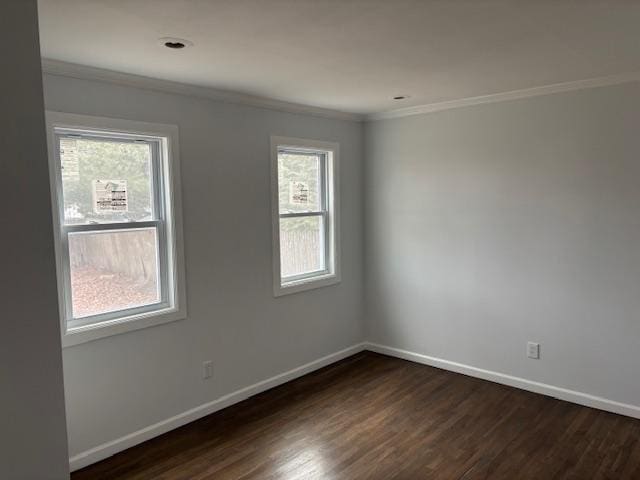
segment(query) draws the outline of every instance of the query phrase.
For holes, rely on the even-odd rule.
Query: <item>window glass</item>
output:
[[[319,211],[321,207],[321,160],[323,156],[316,153],[303,153],[280,151],[278,157],[278,181],[279,209],[280,213],[295,213],[313,211]]]
[[[281,218],[280,223],[281,276],[284,278],[324,270],[324,235],[322,225],[322,216],[317,216]]]
[[[151,149],[149,142],[134,142],[112,141],[108,139],[77,138],[63,135],[60,139],[60,155],[63,195],[64,221],[66,225],[93,223],[127,222],[149,220],[153,218]]]
[[[73,318],[78,318],[158,303],[160,300],[158,262],[158,243],[155,228],[70,233],[68,238],[71,284],[72,310]]]

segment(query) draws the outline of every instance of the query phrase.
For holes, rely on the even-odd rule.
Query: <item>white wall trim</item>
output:
[[[236,391],[139,430],[124,436],[97,446],[73,456],[69,460],[70,470],[74,471],[94,463],[191,422],[237,403],[262,392],[283,384],[355,354],[365,349],[365,343],[359,343],[328,355],[298,367]]]
[[[366,120],[383,120],[436,112],[451,109],[532,97],[577,90],[616,85],[640,81],[640,72],[633,72],[623,74],[600,77],[560,83],[499,93],[452,100],[397,109],[366,115]]]
[[[205,98],[216,101],[226,102],[293,113],[352,121],[363,121],[363,115],[331,109],[301,104],[236,92],[170,81],[83,65],[43,58],[42,63],[42,70],[44,74],[104,82],[168,93]]]
[[[640,418],[640,406],[626,404],[596,396],[526,379],[455,362],[383,345],[366,342],[365,349],[371,351],[462,374],[556,398],[577,404],[635,418]]]

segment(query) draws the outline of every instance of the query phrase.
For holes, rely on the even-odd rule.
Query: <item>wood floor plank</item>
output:
[[[71,480],[365,480],[533,480],[640,479],[640,421],[426,366],[369,352],[362,353],[256,396],[74,473]]]

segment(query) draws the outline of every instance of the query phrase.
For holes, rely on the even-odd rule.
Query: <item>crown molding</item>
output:
[[[420,105],[364,115],[319,107],[295,103],[264,97],[170,81],[56,60],[42,58],[42,69],[45,74],[105,82],[167,93],[177,94],[285,112],[351,121],[373,121],[397,118],[477,105],[514,100],[584,89],[616,85],[640,81],[640,72],[634,72],[553,84],[536,87]]]
[[[133,87],[162,92],[210,99],[211,100],[274,110],[290,113],[300,114],[351,121],[364,121],[364,116],[359,114],[289,102],[264,97],[170,81],[83,65],[43,58],[42,63],[42,72],[46,74],[86,80],[92,80]]]
[[[584,89],[616,85],[640,81],[640,72],[632,72],[623,74],[600,77],[554,84],[493,94],[465,98],[441,102],[408,107],[367,115],[366,120],[372,121],[397,118],[477,105],[527,98]]]

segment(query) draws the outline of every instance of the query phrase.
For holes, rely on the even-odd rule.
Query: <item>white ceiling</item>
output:
[[[576,80],[640,71],[640,1],[540,0],[217,0],[39,0],[42,57],[46,58],[343,111],[366,114]],[[195,43],[193,47],[175,52],[157,44],[158,37],[182,37]],[[412,96],[403,102],[390,99],[399,93]]]

